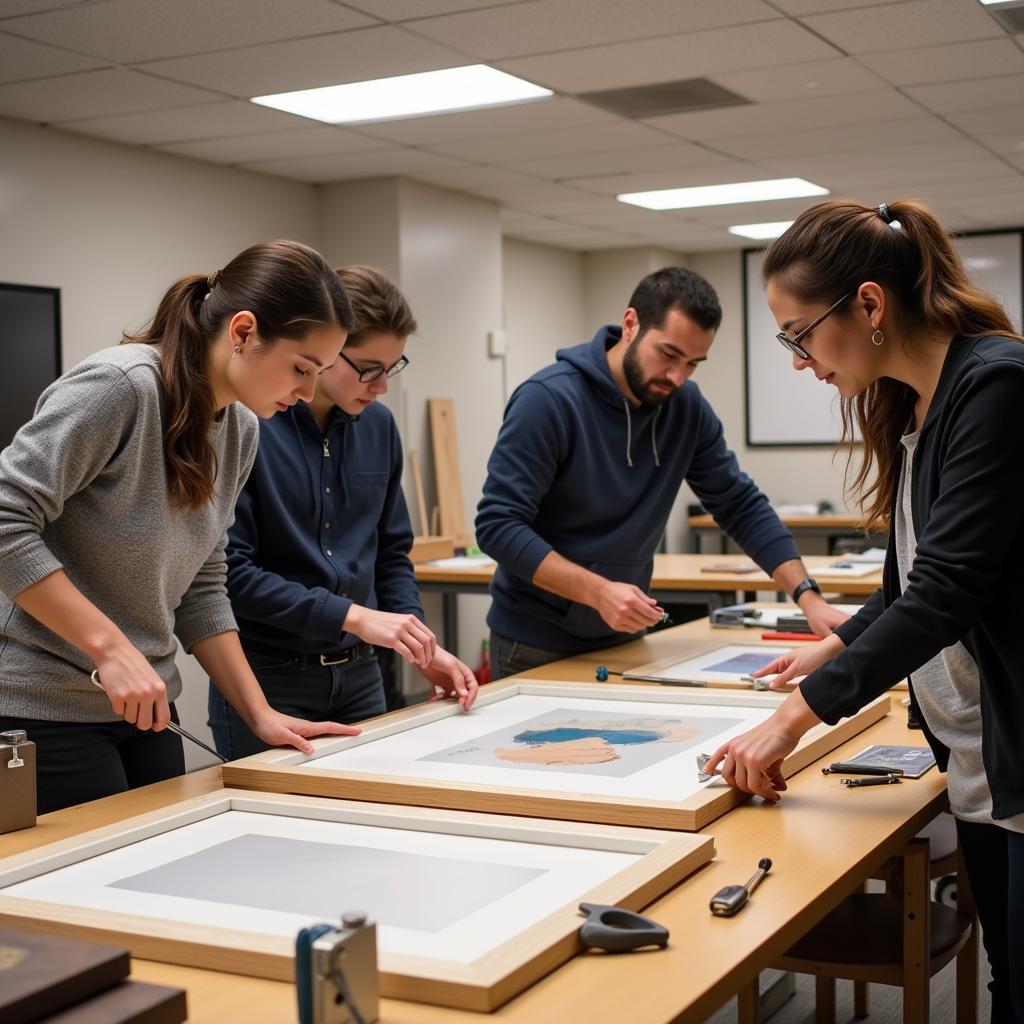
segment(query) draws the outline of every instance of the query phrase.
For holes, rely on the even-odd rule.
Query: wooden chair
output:
[[[929,839],[918,835],[900,852],[902,901],[894,900],[891,894],[856,892],[850,895],[771,966],[778,969],[812,975],[816,977],[816,1024],[835,1024],[835,980],[842,978],[863,984],[855,995],[855,1016],[867,1017],[867,982],[902,986],[904,1024],[925,1024],[929,1016],[929,985],[931,977],[956,957],[957,1024],[977,1024],[977,934],[975,909],[962,864],[959,873],[958,910],[930,900]],[[739,1024],[757,1024],[757,977],[739,996]]]

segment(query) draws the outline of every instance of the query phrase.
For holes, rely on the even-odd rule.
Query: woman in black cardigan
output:
[[[867,524],[888,523],[891,527],[882,588],[857,615],[819,643],[784,655],[760,674],[776,674],[775,688],[807,676],[769,721],[719,748],[708,765],[738,789],[778,801],[785,787],[780,763],[810,727],[847,716],[913,672],[911,694],[941,769],[947,771],[951,803],[992,966],[992,1020],[1024,1022],[1024,632],[1019,619],[1020,598],[1014,584],[1024,563],[1024,450],[1016,428],[1024,400],[1024,346],[998,302],[971,285],[947,234],[931,212],[919,202],[903,201],[873,208],[849,201],[828,201],[805,212],[769,249],[764,264],[767,298],[797,370],[809,369],[841,398],[846,441],[857,424],[863,441],[863,458],[853,481]]]

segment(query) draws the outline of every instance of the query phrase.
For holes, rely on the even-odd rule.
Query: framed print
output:
[[[747,690],[756,689],[749,675],[763,668],[783,654],[791,650],[792,646],[744,645],[736,644],[719,647],[699,655],[687,657],[674,656],[641,665],[622,673],[623,680],[642,681],[684,686],[706,686]]]
[[[785,693],[668,689],[610,684],[508,679],[481,688],[474,708],[468,713],[452,702],[435,702],[399,711],[363,724],[360,736],[316,739],[312,756],[279,748],[222,766],[225,784],[243,788],[594,822],[696,831],[747,798],[718,779],[699,782],[696,755],[712,752],[722,743],[768,719],[785,697]],[[782,767],[785,774],[792,775],[885,715],[890,701],[884,696],[835,726],[819,725],[807,733]]]
[[[0,925],[115,942],[139,957],[286,981],[294,980],[294,942],[299,929],[361,909],[376,923],[382,995],[481,1011],[494,1009],[578,952],[581,900],[639,910],[715,856],[713,840],[705,836],[409,807],[385,806],[306,797],[219,790],[0,861]]]

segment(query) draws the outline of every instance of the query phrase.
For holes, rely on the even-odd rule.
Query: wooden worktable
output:
[[[744,555],[656,554],[654,558],[653,576],[649,592],[657,601],[699,603],[713,609],[731,603],[746,593],[760,591],[779,593],[781,588],[762,571],[744,574],[703,571],[709,566],[748,562]],[[462,568],[443,568],[419,563],[415,568],[416,581],[423,593],[440,593],[444,599],[442,632],[446,649],[458,650],[457,617],[457,597],[461,594],[486,594],[495,570],[493,565]],[[803,560],[808,570],[826,591],[861,597],[870,596],[881,584],[881,569],[863,577],[843,577],[828,573],[825,568],[838,559],[831,556],[807,556]]]
[[[826,538],[830,552],[834,543],[839,538],[854,538],[863,539],[862,516],[829,513],[809,515],[784,515],[779,517],[781,522],[794,536],[797,541],[802,537]],[[727,551],[727,538],[725,533],[710,514],[689,516],[687,521],[690,534],[690,547],[692,552],[699,553],[703,550],[701,541],[705,537],[718,540],[721,553]],[[873,533],[868,539],[872,545],[885,547],[886,537],[885,533]]]
[[[590,1024],[651,1024],[704,1020],[932,819],[945,805],[945,778],[933,770],[920,779],[895,786],[847,790],[812,766],[795,776],[779,808],[753,801],[727,814],[704,830],[716,838],[717,859],[646,910],[672,931],[669,950],[623,956],[592,954],[576,957],[491,1016],[384,999],[380,1020],[389,1024],[483,1024],[488,1020],[529,1024],[585,1019]],[[285,1024],[295,1020],[294,989],[287,984],[136,960],[133,975],[139,980],[187,987],[193,1024]],[[2,857],[219,787],[219,769],[211,768],[191,776],[46,816],[35,829],[0,837]],[[530,673],[551,678],[592,679],[594,664],[632,664],[677,653],[696,653],[716,643],[756,642],[757,631],[710,630],[700,621],[658,633],[648,639]],[[710,896],[723,885],[744,882],[764,855],[772,858],[775,866],[746,909],[736,919],[712,919],[707,906]],[[829,755],[830,759],[851,755],[870,743],[923,743],[920,733],[907,733],[904,710],[896,704],[890,715]]]

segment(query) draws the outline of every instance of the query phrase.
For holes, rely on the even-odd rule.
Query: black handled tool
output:
[[[753,891],[771,869],[772,861],[768,858],[762,858],[758,863],[758,869],[745,885],[735,885],[727,886],[717,892],[710,901],[710,907],[712,914],[719,916],[730,917],[736,914],[748,901]]]
[[[845,778],[840,780],[841,784],[849,788],[856,788],[868,786],[899,784],[902,780],[900,776],[893,774],[888,774],[883,777],[876,776],[861,778]]]
[[[580,928],[579,935],[581,943],[585,946],[612,952],[626,952],[647,946],[668,947],[669,931],[663,926],[640,914],[612,906],[583,903],[579,905],[581,912],[588,915],[588,919]]]
[[[171,731],[197,745],[217,759],[220,763],[226,763],[228,759],[187,731],[172,721],[169,721],[166,727]],[[93,670],[90,677],[93,684],[100,689],[104,689],[100,681],[98,670]]]
[[[836,762],[822,769],[822,774],[844,774],[874,776],[903,775],[903,770],[898,768],[888,768],[883,766],[841,762]]]

